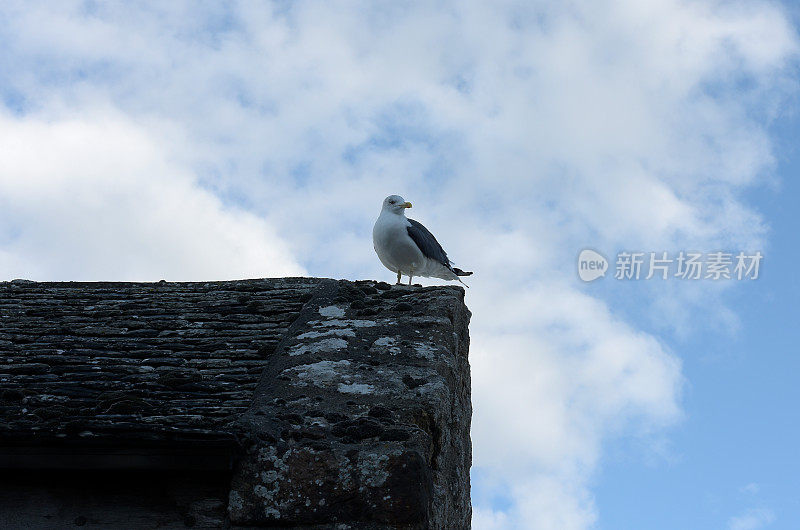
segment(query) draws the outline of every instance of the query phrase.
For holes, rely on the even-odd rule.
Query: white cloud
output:
[[[507,515],[501,512],[497,512],[479,507],[473,507],[472,525],[475,528],[486,530],[503,530],[509,528],[510,524]]]
[[[740,492],[751,495],[755,495],[759,493],[760,489],[760,484],[752,482],[745,485],[740,488]]]
[[[537,285],[521,293],[501,290],[500,285],[476,281],[470,294],[473,317],[471,352],[475,427],[473,434],[475,463],[494,479],[508,481],[515,504],[499,513],[491,514],[491,506],[481,506],[482,517],[502,518],[505,528],[588,528],[597,516],[586,482],[600,459],[602,438],[627,431],[633,425],[641,434],[671,423],[680,416],[678,404],[681,384],[680,363],[651,337],[637,332],[612,317],[605,305],[564,285]],[[503,300],[501,305],[494,305],[489,298]],[[475,528],[483,528],[476,519]]]
[[[771,510],[762,508],[756,509],[749,509],[742,515],[730,518],[728,526],[730,530],[757,530],[771,524],[775,519],[775,515]]]
[[[115,113],[49,122],[40,119],[0,116],[0,276],[6,280],[18,277],[40,280],[203,280],[292,275],[304,273],[270,225],[260,218],[239,209],[224,206],[216,196],[198,187],[186,170],[169,162],[166,154],[138,125]]]
[[[460,267],[475,270],[467,300],[472,312],[475,466],[509,496],[506,504],[495,506],[492,495],[475,496],[475,528],[588,528],[603,515],[591,496],[591,478],[602,462],[602,441],[617,435],[647,435],[680,419],[681,362],[658,338],[641,332],[603,301],[583,293],[573,271],[578,250],[589,244],[599,250],[757,248],[764,243],[765,223],[739,196],[768,173],[774,162],[765,123],[792,82],[785,66],[797,51],[797,39],[783,14],[770,2],[733,3],[629,0],[612,2],[461,2],[457,4],[260,4],[244,2],[202,9],[192,2],[171,2],[146,9],[125,4],[19,3],[0,32],[9,52],[0,59],[6,89],[24,116],[2,118],[3,129],[37,142],[48,138],[59,148],[40,162],[16,153],[7,163],[40,174],[26,184],[0,184],[23,199],[12,213],[1,214],[0,261],[28,276],[144,278],[253,275],[264,261],[274,264],[259,275],[297,269],[292,256],[314,275],[392,279],[371,252],[370,230],[383,196],[398,192],[414,203],[413,216],[431,227]],[[669,286],[632,292],[644,314],[660,321],[665,329],[690,327],[706,304],[719,302],[718,288],[704,285]],[[83,129],[92,147],[68,143]],[[104,118],[92,114],[102,104],[116,109]],[[716,320],[733,321],[730,311],[720,306]],[[104,242],[125,257],[109,259]],[[153,215],[142,213],[141,204],[152,203]]]

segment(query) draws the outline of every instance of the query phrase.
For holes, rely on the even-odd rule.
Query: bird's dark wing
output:
[[[425,257],[437,261],[448,268],[452,267],[446,253],[433,235],[420,223],[412,219],[408,219],[411,225],[407,227],[408,234],[420,249]]]

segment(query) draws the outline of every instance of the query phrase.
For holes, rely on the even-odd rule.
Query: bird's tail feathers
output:
[[[463,285],[468,288],[469,288],[469,286],[461,280],[460,276],[468,276],[474,273],[470,272],[466,272],[458,268],[452,267],[451,266],[451,271],[456,275],[456,279]]]

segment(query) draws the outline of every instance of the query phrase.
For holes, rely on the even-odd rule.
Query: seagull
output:
[[[405,216],[405,210],[413,205],[397,195],[389,195],[383,202],[381,212],[373,228],[373,240],[374,248],[382,264],[390,270],[397,273],[397,284],[401,284],[401,275],[408,275],[410,286],[413,276],[433,277],[449,280],[457,280],[466,286],[460,277],[473,274],[453,267],[446,253],[433,235],[420,223]]]

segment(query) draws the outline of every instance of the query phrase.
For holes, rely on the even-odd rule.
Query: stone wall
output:
[[[59,461],[62,469],[89,467],[163,470],[165,461],[183,462],[184,469],[211,466],[218,472],[230,461],[226,525],[325,528],[469,528],[471,514],[469,498],[470,439],[469,316],[461,287],[394,286],[369,281],[353,282],[308,278],[189,283],[0,283],[0,467],[46,468]],[[109,452],[150,455],[140,459],[108,459]]]

